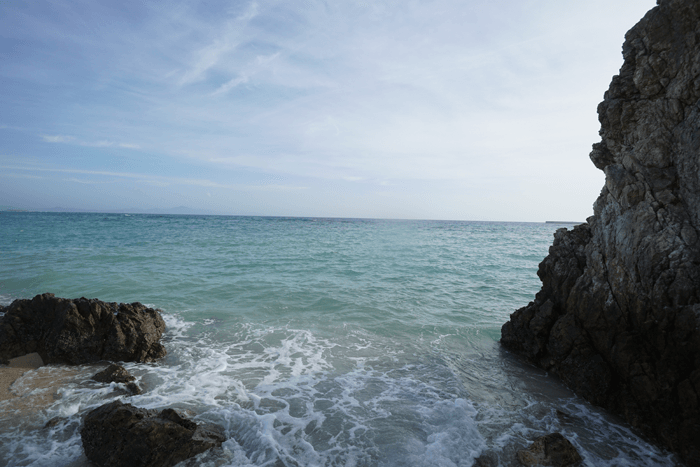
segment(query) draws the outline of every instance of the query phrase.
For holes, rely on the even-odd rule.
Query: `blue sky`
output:
[[[593,143],[599,141],[596,107],[622,63],[621,48],[625,32],[655,5],[655,0],[471,0],[283,1],[31,1],[9,0],[0,4],[0,205],[36,209],[61,207],[85,210],[162,209],[183,206],[222,214],[522,221],[585,220],[605,180],[587,157]]]

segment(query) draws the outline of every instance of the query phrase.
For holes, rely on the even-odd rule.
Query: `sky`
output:
[[[0,206],[38,210],[52,208],[101,211],[147,211],[185,206],[193,212],[241,215],[512,221],[585,221],[605,181],[588,157],[592,144],[600,140],[596,108],[622,63],[621,48],[625,33],[655,5],[655,0],[306,0],[60,1],[9,0],[0,2]]]

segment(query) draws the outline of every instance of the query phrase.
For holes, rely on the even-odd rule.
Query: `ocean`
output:
[[[560,224],[526,223],[124,214],[1,212],[0,217],[0,305],[48,291],[65,298],[85,297],[118,302],[139,302],[160,309],[167,326],[163,341],[169,355],[155,364],[124,364],[145,391],[142,395],[127,397],[116,388],[90,381],[95,365],[78,366],[41,411],[19,415],[0,402],[0,462],[13,466],[88,466],[79,438],[80,418],[89,410],[117,398],[145,408],[177,408],[188,411],[196,421],[208,420],[224,427],[228,439],[220,449],[202,455],[194,466],[471,466],[482,453],[502,466],[518,465],[514,453],[545,433],[559,431],[577,447],[587,466],[677,466],[677,458],[649,444],[625,424],[572,394],[558,379],[515,358],[499,346],[500,328],[514,310],[526,305],[541,287],[536,272]],[[14,392],[29,398],[35,372],[47,377],[60,368],[50,365],[19,379]],[[42,428],[53,417],[61,417],[55,426]]]

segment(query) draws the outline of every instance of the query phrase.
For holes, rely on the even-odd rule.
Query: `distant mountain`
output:
[[[12,206],[2,205],[0,205],[0,212],[6,211],[15,212],[20,212],[29,211],[26,209],[20,208]]]

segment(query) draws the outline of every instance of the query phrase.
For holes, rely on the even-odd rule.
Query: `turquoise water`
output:
[[[518,361],[499,348],[500,328],[511,312],[531,301],[540,286],[536,267],[546,254],[557,225],[508,223],[98,214],[0,213],[0,304],[46,292],[70,298],[82,296],[120,302],[138,301],[161,309],[168,326],[164,341],[169,356],[155,365],[126,365],[147,391],[129,399],[134,405],[151,408],[177,407],[224,426],[229,437],[223,448],[198,460],[203,465],[335,466],[471,466],[478,455],[487,454],[508,466],[516,451],[538,436],[554,430],[563,432],[582,452],[588,465],[675,465],[672,458],[644,442],[622,424],[575,397],[555,379]],[[86,383],[91,368],[85,368],[85,378],[68,383],[54,404],[33,419],[0,428],[0,453],[10,465],[86,465],[78,435],[81,414],[121,395]],[[48,433],[40,427],[57,414],[67,420]]]

